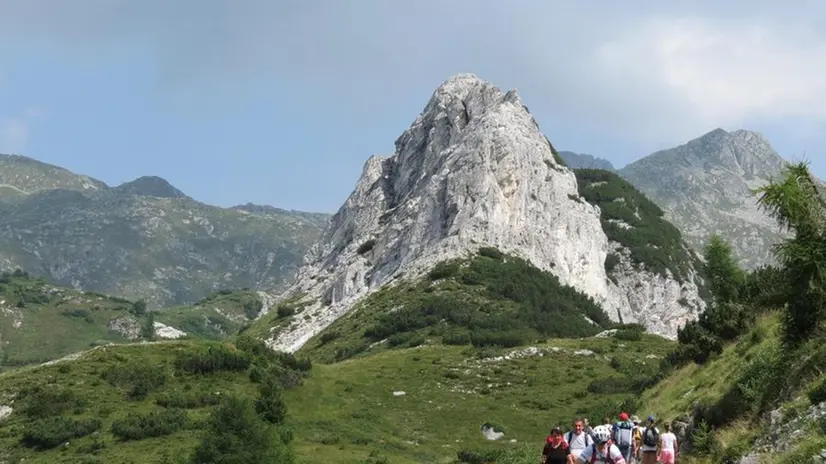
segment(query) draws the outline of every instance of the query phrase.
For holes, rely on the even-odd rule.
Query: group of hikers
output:
[[[643,425],[636,415],[630,417],[624,412],[619,414],[619,421],[613,423],[607,416],[601,425],[592,428],[586,419],[576,420],[573,425],[573,429],[563,434],[561,427],[554,427],[547,438],[543,449],[541,463],[549,464],[676,464],[679,443],[668,422],[664,424],[664,434],[660,432],[656,425],[654,416],[649,416],[647,423]]]

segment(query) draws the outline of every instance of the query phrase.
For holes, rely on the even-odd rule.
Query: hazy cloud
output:
[[[292,0],[184,0],[176,1],[76,0],[71,2],[0,0],[0,38],[7,43],[44,42],[80,52],[135,43],[153,51],[157,63],[159,95],[171,95],[197,85],[221,86],[222,94],[245,91],[244,79],[262,80],[272,86],[315,86],[317,94],[336,104],[368,106],[407,93],[421,95],[455,72],[474,72],[504,87],[518,87],[530,108],[563,115],[573,123],[632,141],[647,143],[677,143],[717,126],[739,127],[755,120],[772,121],[791,118],[820,128],[826,116],[826,31],[817,23],[826,11],[826,3],[807,1],[782,4],[772,1],[629,2],[438,0],[399,1],[385,0],[330,1]]]
[[[15,154],[21,154],[28,140],[29,134],[29,126],[23,118],[13,118],[0,119],[0,153]]]

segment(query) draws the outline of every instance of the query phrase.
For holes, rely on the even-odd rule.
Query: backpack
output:
[[[611,447],[610,443],[606,448],[606,454],[604,457],[604,461],[610,464],[614,464],[613,459],[610,454]],[[596,444],[592,444],[592,450],[590,464],[595,464],[597,461],[597,456],[598,452],[596,448]]]
[[[633,443],[633,431],[634,427],[632,423],[625,421],[617,423],[614,427],[614,429],[616,440],[616,445],[623,447],[631,446]]]
[[[587,433],[583,431],[583,433],[585,436],[585,445],[586,447],[594,445],[593,444],[593,439],[590,434]],[[566,443],[570,446],[573,434],[573,431],[568,431],[564,436]]]
[[[655,447],[659,445],[659,433],[657,429],[652,427],[646,427],[643,433],[643,444],[646,446]]]

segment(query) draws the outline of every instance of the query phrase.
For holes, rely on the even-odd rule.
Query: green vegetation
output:
[[[806,462],[826,445],[826,420],[805,414],[808,407],[826,399],[822,367],[826,362],[826,274],[826,202],[817,190],[805,163],[787,167],[782,179],[759,189],[761,205],[793,234],[775,247],[780,267],[765,267],[746,273],[735,267],[730,246],[713,236],[706,249],[706,274],[714,291],[713,302],[698,321],[688,324],[679,334],[679,345],[663,364],[664,371],[672,373],[645,394],[646,404],[666,418],[681,418],[694,425],[689,435],[694,443],[694,462],[735,462],[757,443],[772,446],[771,439],[789,442],[786,450],[769,454],[760,462],[777,463]],[[783,425],[794,420],[799,421],[778,435]],[[790,436],[791,430],[801,430],[804,434],[794,437]],[[774,425],[764,421],[771,415]]]
[[[610,319],[592,299],[565,285],[561,285],[556,277],[533,266],[525,260],[505,255],[495,248],[481,248],[478,256],[471,259],[443,262],[435,266],[426,277],[418,281],[384,288],[358,304],[346,318],[341,318],[307,344],[302,351],[323,362],[340,361],[360,354],[373,353],[388,348],[405,348],[439,342],[450,345],[460,345],[514,347],[553,337],[573,337],[590,336],[612,326]]]
[[[248,337],[240,337],[235,345],[192,341],[166,342],[142,346],[124,345],[88,351],[77,360],[0,374],[0,405],[12,404],[13,414],[0,423],[0,459],[9,462],[53,463],[64,462],[105,463],[193,462],[206,463],[226,462],[220,457],[232,454],[239,463],[268,462],[292,463],[291,432],[283,423],[287,414],[282,392],[300,385],[311,368],[310,364],[288,355],[275,353]]]
[[[0,334],[2,358],[0,366],[8,367],[48,361],[73,352],[84,350],[95,344],[129,341],[120,333],[108,329],[109,322],[118,318],[134,319],[131,302],[98,294],[80,292],[52,285],[42,279],[32,277],[21,271],[0,273]]]
[[[435,462],[452,463],[460,456],[505,455],[509,458],[500,462],[533,464],[551,425],[569,426],[573,418],[586,416],[595,422],[606,414],[614,416],[622,408],[637,410],[638,382],[656,374],[660,359],[674,346],[673,342],[648,334],[642,334],[640,341],[625,341],[614,338],[556,339],[523,348],[482,348],[436,345],[421,346],[411,349],[389,350],[328,365],[314,364],[312,375],[301,388],[284,392],[291,414],[287,421],[294,431],[296,450],[300,462],[337,462],[346,463],[377,462],[408,463]],[[490,443],[479,431],[486,422],[505,430],[505,440]]]
[[[263,301],[257,292],[248,290],[221,290],[207,297],[193,305],[173,307],[156,312],[155,316],[157,321],[186,332],[189,336],[218,340],[225,339],[232,336],[255,319],[263,307]]]
[[[262,302],[258,294],[252,291],[220,291],[191,306],[178,307],[155,311],[147,311],[146,303],[141,300],[134,302],[93,292],[83,292],[53,285],[42,279],[19,271],[0,273],[0,347],[0,369],[45,362],[95,346],[112,343],[123,343],[154,339],[154,322],[158,321],[184,331],[191,337],[213,339],[225,339],[235,334],[261,310]]]
[[[663,274],[668,270],[677,281],[685,281],[696,259],[684,244],[680,231],[664,218],[664,212],[633,186],[613,172],[596,169],[575,169],[580,195],[588,202],[600,208],[602,228],[610,240],[617,242],[630,251],[631,259],[637,264],[652,272]],[[606,270],[610,272],[618,262],[617,257],[609,255],[610,261],[606,260]]]

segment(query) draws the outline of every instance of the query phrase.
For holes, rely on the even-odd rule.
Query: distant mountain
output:
[[[562,158],[567,166],[573,169],[600,169],[610,171],[615,171],[615,168],[611,162],[605,159],[586,154],[580,154],[569,151],[559,151],[558,153]]]
[[[192,199],[160,177],[148,176],[111,188],[101,181],[25,157],[0,155],[0,270],[20,269],[78,289],[102,292],[130,299],[146,299],[150,307],[193,303],[220,289],[245,287],[279,292],[289,284],[306,251],[317,239],[328,222],[330,215],[271,209],[223,208],[204,204]]]
[[[778,175],[786,162],[762,135],[746,130],[728,131],[716,129],[683,145],[654,153],[619,170],[619,174],[634,185],[665,210],[667,218],[680,228],[688,241],[698,250],[702,250],[711,234],[718,234],[731,242],[742,266],[751,267],[772,262],[770,247],[783,236],[776,222],[758,209],[756,196],[750,190],[766,184],[771,177]]]

